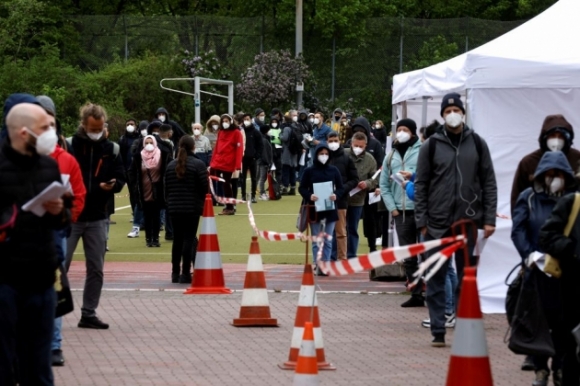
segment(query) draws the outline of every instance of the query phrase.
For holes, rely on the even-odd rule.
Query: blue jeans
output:
[[[326,222],[324,229],[322,228],[322,224],[318,222],[314,223],[310,223],[311,235],[316,236],[322,231],[329,235],[333,235],[334,230],[336,222]],[[324,261],[331,261],[332,244],[332,240],[325,238],[323,246],[322,259]],[[315,261],[319,250],[317,242],[313,242],[312,245],[313,261]]]
[[[138,228],[143,227],[144,225],[144,220],[143,211],[140,205],[135,205],[135,206],[133,210],[133,227]]]
[[[57,255],[57,259],[60,264],[65,265],[67,243],[66,232],[61,230],[62,231],[54,231],[54,236],[55,248]],[[54,319],[54,328],[52,341],[51,346],[51,350],[61,349],[62,336],[61,332],[62,328],[62,317]]]
[[[458,280],[456,272],[452,265],[449,265],[446,278],[445,285],[445,294],[446,302],[445,313],[450,314],[455,313],[456,307],[457,305],[455,293],[458,284]]]
[[[347,210],[346,218],[347,228],[347,258],[352,258],[357,257],[357,254],[359,242],[358,226],[362,215],[363,206],[349,206]]]
[[[0,385],[15,385],[14,365],[18,363],[18,377],[20,385],[29,385],[52,386],[54,382],[51,364],[51,341],[53,332],[56,301],[56,295],[52,286],[44,290],[31,292],[18,290],[9,285],[0,284]]]

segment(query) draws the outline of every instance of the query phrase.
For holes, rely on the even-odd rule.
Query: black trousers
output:
[[[156,201],[145,201],[143,204],[143,208],[145,227],[146,239],[150,241],[158,241],[159,239],[161,210],[162,208],[161,204]]]
[[[221,170],[215,169],[211,169],[210,172],[211,175],[221,177],[226,181],[222,184],[224,196],[227,198],[233,198],[234,194],[232,188],[232,172],[226,172]],[[233,209],[233,204],[227,204],[226,207],[228,209]]]
[[[191,272],[191,266],[195,263],[195,259],[197,247],[197,240],[196,236],[200,219],[200,215],[186,214],[171,214],[170,216],[173,226],[173,235],[174,237],[172,247],[172,274],[187,274]]]
[[[395,226],[399,243],[402,246],[414,244],[419,242],[420,233],[417,229],[414,216],[414,211],[405,211],[403,219],[403,213],[401,210],[398,216],[394,217]],[[416,279],[413,275],[418,269],[419,257],[414,257],[405,259],[404,262],[405,271],[408,282],[411,283]],[[418,296],[422,294],[423,282],[421,279],[412,290],[412,296]]]
[[[368,199],[368,193],[365,199],[365,203],[363,209],[363,231],[364,235],[367,239],[369,247],[370,252],[376,251],[376,240],[379,235],[381,235],[381,226],[382,218],[381,220],[382,212],[378,212],[378,203],[375,203],[369,206]]]
[[[251,197],[255,197],[257,188],[257,168],[256,161],[254,157],[245,157],[244,155],[242,165],[242,174],[240,177],[242,183],[241,186],[242,199],[247,200],[246,191],[246,180],[248,171],[250,172],[251,186]]]

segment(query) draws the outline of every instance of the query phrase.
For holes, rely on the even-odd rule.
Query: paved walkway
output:
[[[280,328],[234,328],[229,323],[238,316],[241,300],[240,291],[230,295],[184,295],[175,291],[104,291],[98,312],[104,321],[111,323],[111,329],[104,331],[78,329],[76,325],[80,315],[81,292],[74,291],[76,310],[63,319],[63,348],[67,363],[64,368],[55,368],[56,384],[76,386],[105,385],[268,385],[291,385],[293,373],[278,369],[277,364],[287,360],[298,298],[296,293],[269,293],[272,316],[279,319]],[[320,373],[321,385],[392,385],[410,386],[441,385],[445,384],[450,348],[430,348],[430,332],[420,326],[420,321],[427,316],[426,308],[404,309],[398,305],[406,298],[400,295],[332,294],[319,294],[318,299],[327,360],[335,364],[338,371]],[[531,384],[533,374],[518,370],[522,358],[512,354],[503,342],[506,324],[504,315],[486,315],[485,324],[495,385],[502,386]],[[452,342],[453,331],[449,329],[448,344]],[[109,273],[107,280],[111,281],[113,275]]]

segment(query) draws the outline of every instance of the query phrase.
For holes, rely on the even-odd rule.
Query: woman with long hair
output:
[[[143,146],[142,150],[134,155],[129,172],[131,176],[130,181],[133,181],[135,190],[138,194],[138,198],[143,209],[146,235],[146,243],[147,247],[160,247],[159,239],[161,210],[165,207],[164,186],[164,177],[166,168],[171,155],[163,148],[158,147],[156,138],[152,135],[147,135],[143,141]]]
[[[179,140],[177,158],[168,164],[165,179],[165,185],[168,211],[173,227],[174,236],[172,248],[172,283],[191,283],[191,266],[195,262],[196,242],[196,235],[200,218],[203,212],[205,196],[208,191],[208,174],[204,162],[195,156],[195,140],[189,136],[184,136]]]

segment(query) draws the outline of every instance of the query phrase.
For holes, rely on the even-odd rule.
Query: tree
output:
[[[304,82],[306,85],[313,84],[314,80],[312,73],[301,57],[295,59],[288,50],[282,50],[280,51],[271,51],[261,54],[255,56],[254,63],[242,76],[242,80],[237,86],[237,95],[246,103],[255,106],[260,106],[265,109],[289,104],[295,94],[295,88],[298,81]]]

